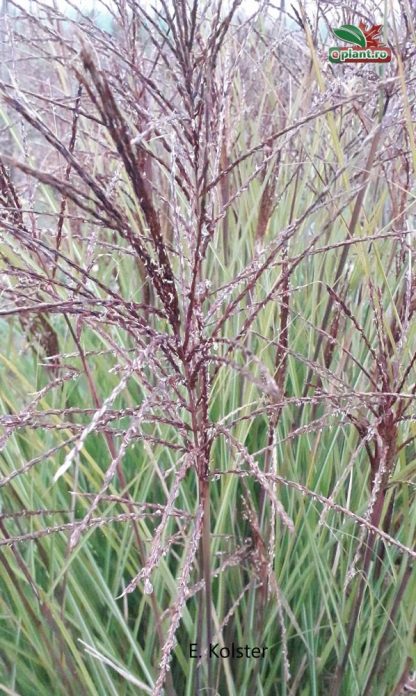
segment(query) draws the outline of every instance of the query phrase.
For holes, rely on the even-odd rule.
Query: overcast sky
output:
[[[393,7],[399,7],[399,0],[373,0],[357,2],[356,0],[344,3],[336,0],[328,0],[328,2],[324,2],[313,0],[302,0],[302,4],[308,12],[314,13],[319,5],[323,8],[326,14],[331,14],[331,7],[346,6],[350,5],[352,12],[355,8],[362,9],[368,6],[368,12],[372,14],[378,14],[374,21],[383,17],[387,9],[387,13]],[[102,11],[105,9],[98,0],[75,0],[74,5],[78,7],[81,11],[88,11],[94,8]],[[260,4],[258,0],[242,0],[241,8],[250,13],[255,11]],[[65,0],[42,0],[42,4],[48,4],[52,6],[56,3],[60,10],[69,9],[69,6]],[[150,7],[158,4],[158,0],[138,0],[138,4]],[[285,0],[285,7],[290,10],[291,5],[299,6],[299,0]],[[273,5],[280,6],[280,0],[273,0],[268,10],[269,12],[273,13]],[[28,7],[32,4],[32,0],[20,0],[20,5]],[[107,4],[111,6],[111,0],[107,0]],[[230,4],[224,1],[224,5]],[[406,5],[409,0],[405,0]]]

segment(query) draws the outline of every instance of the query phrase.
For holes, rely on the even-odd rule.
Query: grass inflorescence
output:
[[[267,3],[162,2],[154,8],[131,0],[99,5],[88,13],[67,5],[23,4],[9,0],[1,14],[0,251],[0,406],[0,691],[22,695],[52,694],[104,696],[217,694],[399,696],[415,686],[415,453],[416,275],[412,264],[415,228],[415,11],[408,2],[382,5],[365,0],[352,11],[340,4],[325,15],[321,7]],[[330,65],[326,56],[331,27],[379,19],[381,8],[393,61],[384,65]],[[266,659],[209,659],[211,645],[267,646]]]

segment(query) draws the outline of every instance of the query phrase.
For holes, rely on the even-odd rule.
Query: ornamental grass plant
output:
[[[252,695],[267,696],[401,696],[415,689],[416,372],[415,169],[416,9],[412,2],[303,3],[190,0],[152,4],[139,0],[101,0],[92,6],[7,0],[1,13],[0,157],[0,692],[14,696]],[[332,27],[380,22],[393,59],[387,64],[330,64],[326,53],[335,40]]]

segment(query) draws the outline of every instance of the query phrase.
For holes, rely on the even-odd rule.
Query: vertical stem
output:
[[[347,633],[347,641],[342,659],[337,667],[334,680],[331,691],[331,696],[338,696],[340,691],[345,670],[353,643],[355,631],[364,596],[366,584],[366,577],[369,571],[375,545],[377,541],[377,535],[373,532],[368,533],[368,540],[362,566],[362,571],[348,624]],[[390,443],[386,445],[387,449],[385,470],[370,519],[370,523],[376,528],[381,524],[385,499],[385,487],[394,462],[395,444],[394,430],[390,433],[391,439]]]
[[[201,452],[201,459],[197,464],[199,498],[203,508],[203,528],[199,551],[200,573],[205,585],[204,600],[198,609],[197,646],[202,650],[204,628],[203,621],[205,612],[205,625],[206,645],[208,652],[212,637],[212,617],[211,604],[212,600],[211,583],[210,504],[209,465],[209,448],[206,442],[207,413],[206,408],[207,404],[206,385],[205,380],[198,380],[197,384],[193,383],[189,365],[183,352],[182,356],[185,376],[187,382],[189,403],[195,448]],[[209,693],[212,689],[212,668],[208,655],[208,682],[206,687]],[[195,682],[195,692],[198,693],[200,686],[199,674],[197,667]],[[205,407],[198,403],[198,387],[201,391],[203,396],[202,403],[205,402]]]
[[[208,655],[208,690],[212,690],[212,671],[211,662],[209,658],[209,650],[212,639],[212,615],[211,604],[212,600],[211,585],[211,551],[210,536],[211,532],[210,527],[210,495],[209,480],[205,478],[200,481],[201,498],[203,506],[203,529],[201,543],[201,550],[202,572],[205,585],[205,606],[206,640]]]

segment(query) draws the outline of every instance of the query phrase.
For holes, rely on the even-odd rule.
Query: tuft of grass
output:
[[[403,694],[415,684],[415,444],[416,280],[413,264],[415,221],[414,164],[414,12],[408,3],[383,4],[385,34],[395,56],[389,65],[330,65],[325,58],[331,27],[379,19],[380,7],[369,1],[330,10],[259,3],[253,11],[237,0],[226,4],[183,0],[149,9],[145,3],[97,3],[97,14],[34,2],[30,9],[10,0],[1,15],[2,66],[0,118],[1,291],[0,322],[0,686],[4,693],[109,696],[213,693],[274,695]],[[227,645],[267,646],[266,659],[209,659],[210,644]]]

